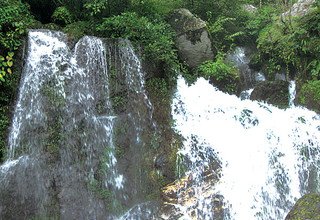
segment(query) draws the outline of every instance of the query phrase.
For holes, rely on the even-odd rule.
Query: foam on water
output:
[[[242,100],[235,96],[231,96],[219,91],[213,87],[205,80],[201,78],[192,86],[188,87],[181,76],[178,80],[176,96],[173,102],[173,117],[176,129],[185,139],[183,149],[179,152],[193,165],[189,165],[189,171],[196,179],[204,169],[198,169],[199,165],[203,166],[204,158],[217,157],[222,167],[222,176],[217,185],[212,186],[212,194],[224,196],[224,219],[283,219],[296,200],[305,193],[319,189],[310,187],[319,177],[320,136],[319,132],[320,126],[320,118],[316,113],[299,107],[291,107],[285,111],[264,103],[247,100]],[[199,199],[197,207],[184,207],[194,210],[202,210],[197,219],[209,219],[213,218],[210,206],[210,199],[206,198],[201,201],[201,189],[196,197]],[[195,145],[204,145],[207,150],[200,152],[201,147],[195,147]],[[206,212],[203,207],[209,207]]]

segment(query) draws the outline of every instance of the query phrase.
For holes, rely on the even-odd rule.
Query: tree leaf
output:
[[[7,63],[8,67],[12,67],[13,66],[13,62],[11,61],[7,61]]]
[[[12,58],[14,56],[14,52],[8,52],[8,56]]]

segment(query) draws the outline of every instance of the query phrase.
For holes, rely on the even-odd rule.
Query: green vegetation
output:
[[[27,6],[19,1],[11,0],[13,1],[5,0],[1,0],[0,3],[0,56],[0,75],[1,85],[5,80],[7,74],[12,74],[12,67],[14,63],[13,57],[15,52],[21,44],[21,38],[26,32],[26,28],[31,25],[34,21],[28,10]],[[25,16],[20,16],[23,14]]]
[[[90,33],[93,33],[93,26],[90,21],[79,21],[68,24],[63,28],[63,30],[64,32],[68,34],[69,38],[72,40],[77,40],[86,35],[90,35]]]
[[[104,200],[105,200],[110,203],[112,198],[112,192],[108,190],[104,187],[101,184],[98,180],[94,179],[92,179],[87,187],[92,191],[100,198]]]
[[[140,17],[137,13],[133,12],[128,12],[120,15],[104,19],[102,23],[97,26],[97,30],[99,34],[104,37],[119,38],[126,38],[130,40],[134,43],[138,44],[142,46],[145,57],[156,64],[156,66],[160,66],[165,69],[164,73],[169,74],[174,74],[175,70],[179,68],[176,52],[174,48],[173,33],[170,27],[167,23],[162,20],[158,20],[152,21],[146,17]]]
[[[57,8],[56,8],[52,16],[52,19],[54,23],[64,26],[64,25],[71,24],[73,20],[72,14],[69,11],[66,7],[62,6]]]
[[[198,74],[199,76],[203,76],[204,78],[209,79],[223,91],[230,93],[235,93],[237,90],[237,86],[239,82],[239,75],[236,69],[232,67],[233,66],[225,62],[223,56],[219,55],[218,55],[216,59],[216,61],[207,61],[202,64],[198,67]]]
[[[0,139],[1,137],[0,146],[0,155],[1,159],[0,162],[4,161],[3,160],[2,158],[6,155],[6,138],[7,130],[9,126],[10,120],[9,122],[8,111],[8,106],[5,106],[0,108]]]
[[[317,5],[310,13],[303,17],[293,17],[285,16],[274,18],[271,24],[266,26],[259,31],[257,42],[258,44],[260,63],[264,63],[263,67],[267,70],[269,78],[273,78],[275,73],[281,70],[285,70],[287,74],[293,76],[297,72],[299,77],[303,80],[318,79],[320,74],[320,68],[318,58],[320,51],[320,42],[319,38],[320,28],[319,24],[320,20],[320,10]]]
[[[48,157],[53,163],[61,155],[59,154],[61,143],[64,138],[62,130],[63,125],[61,108],[65,105],[65,100],[63,96],[56,92],[55,88],[57,84],[56,79],[50,79],[47,83],[42,89],[41,91],[45,97],[47,103],[47,107],[46,111],[48,116],[48,126],[46,130],[47,132],[47,140],[44,147],[45,152],[48,153]]]
[[[12,74],[12,69],[11,69],[13,65],[13,60],[14,52],[8,52],[7,56],[3,57],[4,56],[0,55],[0,80],[3,82],[5,82],[5,80],[4,78],[7,73]]]
[[[302,85],[302,87],[298,95],[299,101],[300,104],[307,106],[307,107],[316,111],[320,111],[320,80],[310,80]]]
[[[103,155],[99,157],[99,164],[98,169],[94,174],[88,181],[88,185],[87,186],[89,190],[93,192],[96,196],[104,201],[108,210],[109,211],[113,214],[119,214],[123,212],[124,208],[120,202],[116,197],[115,192],[110,189],[107,187],[105,182],[108,177],[108,170],[109,172],[108,166],[110,165],[111,155],[116,152],[114,152],[115,150],[113,147],[107,146],[104,149]]]

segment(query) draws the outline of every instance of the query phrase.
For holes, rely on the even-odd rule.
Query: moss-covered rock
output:
[[[170,15],[168,21],[176,33],[176,37],[175,42],[178,49],[178,53],[181,60],[183,61],[192,69],[194,68],[203,62],[208,60],[212,60],[214,56],[212,51],[211,42],[206,27],[206,23],[202,20],[194,15],[187,9],[177,9]]]
[[[288,96],[289,92],[288,88],[289,84],[287,81],[282,81],[278,80],[280,81],[265,81],[258,84],[253,91],[250,99],[253,100],[266,101],[267,103],[275,105],[281,108],[285,108],[288,107]]]
[[[296,202],[296,203],[292,209],[288,214],[285,219],[286,220],[320,220],[320,195],[318,194],[306,194]]]
[[[182,8],[174,11],[171,15],[169,19],[169,21],[174,30],[176,31],[177,35],[180,35],[185,33],[189,31],[193,31],[201,29],[206,27],[206,23],[202,20],[194,15],[187,9]]]
[[[315,111],[320,112],[320,80],[313,80],[315,81],[310,81],[302,85],[302,86],[297,96],[298,103],[306,107]]]

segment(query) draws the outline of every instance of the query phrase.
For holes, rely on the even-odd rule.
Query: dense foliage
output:
[[[319,37],[320,25],[319,27],[320,17],[319,8],[316,8],[306,16],[301,18],[292,18],[292,20],[288,20],[288,18],[283,18],[282,21],[278,20],[267,26],[260,31],[257,42],[260,50],[260,55],[262,60],[267,61],[265,65],[270,75],[285,68],[286,73],[292,75],[296,72],[304,79],[318,79],[320,75],[320,64],[318,60],[320,49],[320,41]]]
[[[231,64],[227,63],[224,61],[224,57],[220,54],[219,54],[214,62],[212,61],[207,61],[202,64],[199,66],[197,71],[199,75],[203,77],[212,81],[214,85],[215,85],[223,91],[231,94],[236,92],[239,79],[239,75],[237,71]]]
[[[178,62],[176,52],[174,48],[173,33],[169,25],[162,20],[158,20],[152,21],[145,17],[139,17],[136,13],[132,12],[128,12],[120,15],[104,19],[102,23],[97,26],[97,31],[104,36],[114,38],[120,38],[118,37],[126,38],[130,40],[135,43],[137,43],[143,47],[145,57],[150,61],[156,64],[156,66],[161,67],[165,69],[164,74],[174,74],[176,69],[178,69]],[[168,79],[170,77],[167,75]]]
[[[24,4],[19,1],[2,0],[0,3],[0,65],[0,80],[3,81],[5,80],[5,76],[12,73],[12,68],[14,60],[13,57],[15,52],[21,44],[21,38],[26,32],[26,28],[33,23],[33,19],[29,12],[27,5]]]
[[[304,105],[311,109],[316,110],[314,111],[319,111],[320,107],[320,80],[311,80],[305,83],[304,83],[299,93],[299,102]]]

